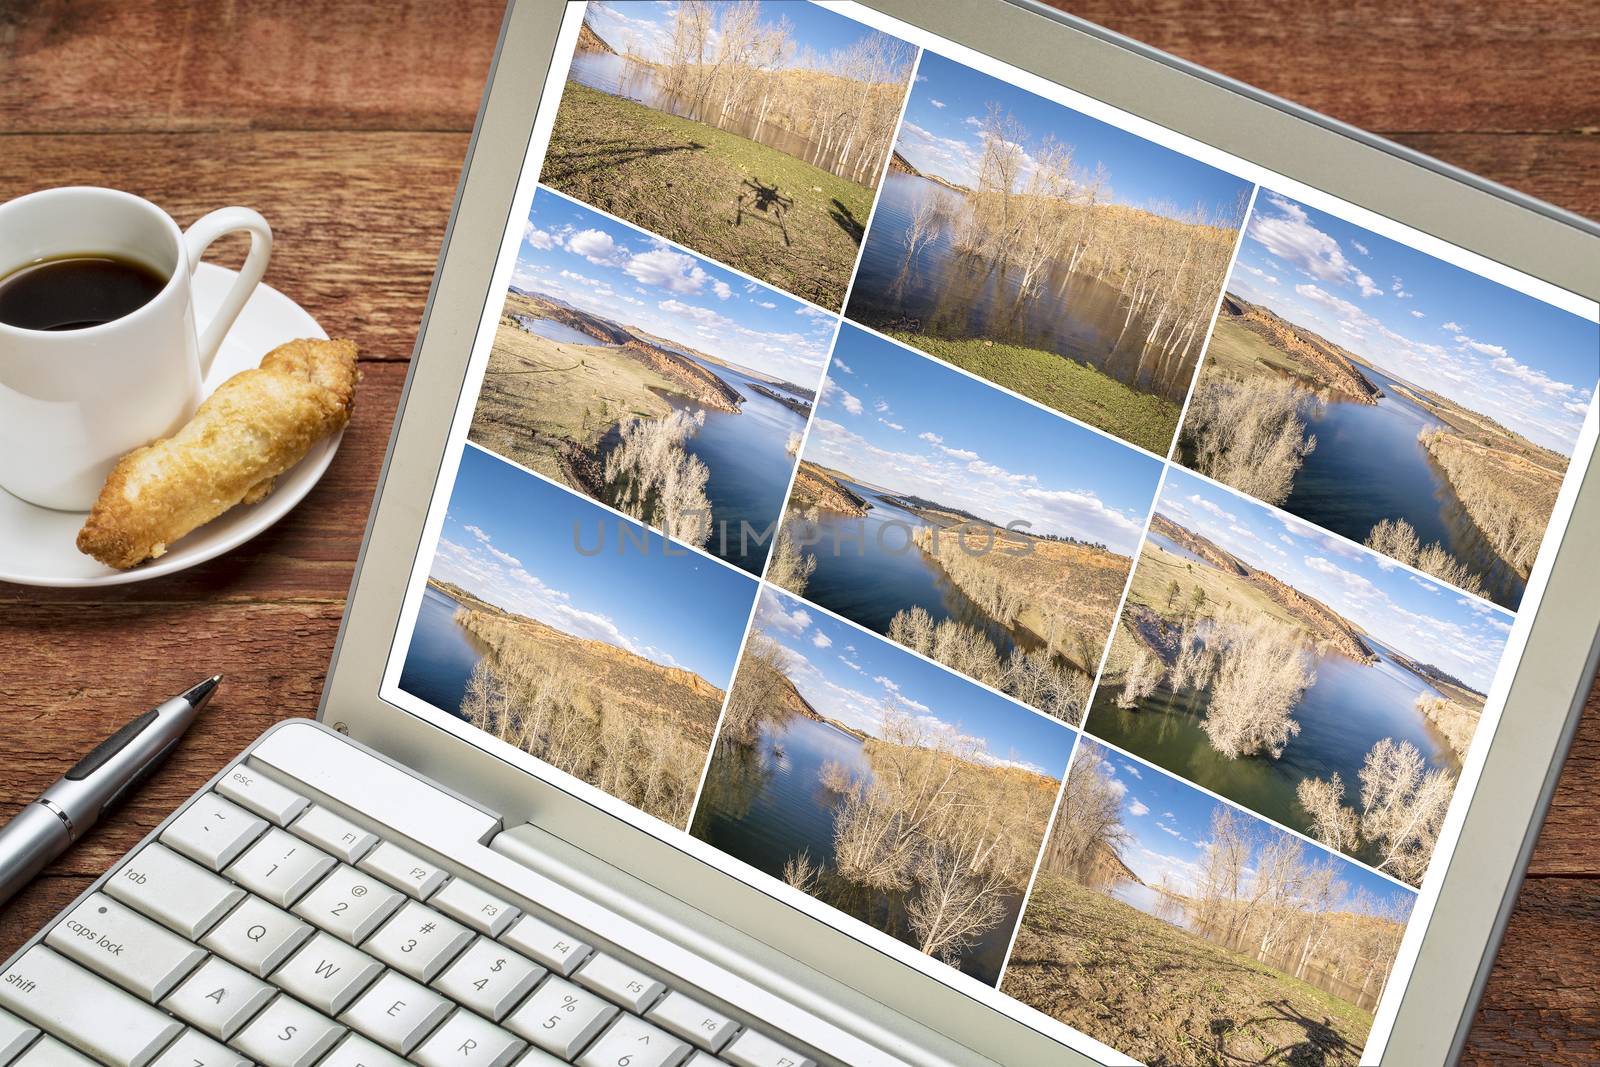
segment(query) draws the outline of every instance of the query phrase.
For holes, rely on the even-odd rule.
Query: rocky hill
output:
[[[808,461],[802,461],[796,474],[790,505],[804,511],[814,506],[823,511],[852,516],[863,516],[867,514],[868,504],[864,499],[845,486],[821,467]]]
[[[1248,302],[1229,292],[1223,300],[1221,314],[1266,340],[1270,344],[1292,357],[1307,378],[1353,402],[1375,405],[1381,393],[1377,385],[1367,378],[1341,347],[1304,328],[1289,322],[1268,309]]]
[[[591,28],[586,20],[581,25],[576,47],[579,52],[593,52],[607,54],[617,54],[615,50]]]

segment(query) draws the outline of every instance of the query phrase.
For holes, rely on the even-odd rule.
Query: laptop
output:
[[[1056,12],[1014,3],[678,3],[515,3],[508,9],[318,717],[271,728],[0,969],[0,1064],[652,1067],[1276,1062],[1447,1063],[1459,1052],[1595,666],[1600,577],[1596,570],[1600,229]]]

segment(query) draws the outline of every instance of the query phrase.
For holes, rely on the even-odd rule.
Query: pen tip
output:
[[[218,674],[206,679],[185,692],[182,696],[191,706],[198,710],[207,702],[215,689],[222,679],[222,675]]]

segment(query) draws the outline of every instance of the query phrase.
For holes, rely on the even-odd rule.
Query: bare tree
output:
[[[1122,794],[1113,778],[1111,768],[1099,750],[1089,744],[1081,744],[1073,760],[1065,785],[1059,812],[1041,864],[1052,873],[1063,874],[1085,885],[1093,885],[1097,878],[1096,860],[1107,854],[1115,857],[1132,840],[1122,822],[1121,806]]]
[[[1482,578],[1456,559],[1437,540],[1423,547],[1414,528],[1404,519],[1386,519],[1375,524],[1364,542],[1367,546],[1400,562],[1417,568],[1465,591],[1477,594],[1482,594]]]
[[[786,676],[788,664],[786,651],[772,637],[758,631],[752,635],[741,657],[736,677],[724,710],[721,729],[723,737],[740,744],[755,744],[764,725],[780,721],[784,716],[785,698],[791,688]]]
[[[1348,852],[1358,847],[1360,839],[1359,822],[1355,813],[1343,804],[1344,784],[1339,772],[1334,772],[1330,779],[1310,778],[1302,780],[1296,787],[1297,799],[1309,816],[1311,824],[1311,835],[1324,844],[1339,851]]]
[[[1234,616],[1221,623],[1222,642],[1214,685],[1203,726],[1213,748],[1228,759],[1264,752],[1276,760],[1300,728],[1290,714],[1303,693],[1316,680],[1312,656],[1297,628],[1259,613],[1242,618]]]
[[[1161,662],[1142,642],[1137,642],[1128,665],[1124,672],[1121,687],[1116,698],[1117,706],[1127,709],[1135,707],[1144,699],[1153,693],[1162,680],[1164,672]]]
[[[1362,789],[1360,823],[1362,835],[1377,847],[1382,858],[1377,869],[1388,870],[1408,881],[1419,882],[1431,858],[1455,785],[1455,776],[1441,768],[1429,769],[1419,750],[1408,741],[1397,742],[1386,737],[1369,752],[1360,774]]]
[[[917,890],[906,905],[907,920],[923,953],[954,965],[977,938],[1004,918],[1003,896],[1008,886],[1003,873],[984,861],[983,853],[990,843],[980,840],[961,842],[933,839],[919,853],[916,868]]]
[[[1185,442],[1193,449],[1197,471],[1271,504],[1281,504],[1289,496],[1296,473],[1316,446],[1316,435],[1308,434],[1303,411],[1314,399],[1311,394],[1290,382],[1274,380],[1245,384],[1204,377],[1193,393],[1184,426]]]

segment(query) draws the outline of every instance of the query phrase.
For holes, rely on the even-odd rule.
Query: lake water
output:
[[[453,621],[458,602],[429,585],[425,590],[411,642],[398,684],[402,690],[440,709],[454,714],[458,713],[472,671],[487,650]]]
[[[828,724],[797,716],[782,726],[765,728],[755,748],[721,742],[709,770],[691,832],[719,849],[779,879],[786,861],[804,851],[816,865],[831,865],[833,858],[833,815],[838,796],[823,789],[818,776],[824,764],[836,760],[852,774],[870,778],[871,770],[860,740]],[[912,939],[905,922],[903,895],[860,889],[835,879],[821,900],[910,944]],[[960,959],[960,970],[991,985],[997,982],[1008,942],[1021,908],[1022,893],[1007,898],[1004,919],[984,934]]]
[[[1010,630],[998,624],[953,583],[940,566],[909,541],[913,530],[930,524],[910,511],[886,502],[876,490],[846,480],[845,485],[872,505],[864,518],[821,512],[814,532],[816,543],[806,550],[818,563],[805,588],[806,598],[886,636],[892,619],[899,611],[920,605],[937,622],[950,619],[981,629],[1005,656],[1016,646],[1030,651],[1042,646],[1042,641],[1026,630]]]
[[[634,101],[677,116],[701,121],[775,149],[842,177],[857,179],[855,159],[842,166],[836,151],[827,151],[804,135],[760,119],[757,115],[742,111],[733,111],[724,116],[719,115],[720,107],[713,107],[709,116],[698,113],[690,101],[662,90],[655,68],[618,54],[580,51],[574,57],[569,73],[570,79],[589,88]]]
[[[557,342],[575,344],[611,347],[602,341],[563,323],[550,319],[518,314],[513,317],[524,329],[541,337]]]
[[[1526,581],[1502,560],[1478,530],[1440,470],[1416,438],[1421,430],[1442,424],[1424,408],[1399,393],[1396,380],[1372,368],[1360,368],[1385,393],[1375,406],[1335,400],[1320,405],[1310,419],[1308,429],[1317,436],[1317,445],[1295,477],[1293,489],[1282,507],[1310,522],[1361,543],[1383,518],[1403,518],[1413,525],[1423,543],[1442,542],[1451,554],[1481,576],[1490,598],[1514,610],[1520,601]]]
[[[1385,737],[1413,743],[1432,766],[1458,770],[1458,761],[1446,742],[1413,707],[1420,694],[1439,695],[1437,690],[1394,660],[1388,649],[1369,635],[1363,638],[1379,654],[1379,662],[1368,666],[1333,652],[1317,658],[1317,678],[1290,714],[1302,728],[1277,761],[1261,755],[1228,760],[1213,749],[1203,730],[1204,701],[1195,694],[1175,695],[1162,686],[1132,711],[1114,706],[1115,689],[1103,688],[1096,694],[1085,728],[1091,733],[1259,813],[1305,833],[1310,828],[1294,794],[1302,779],[1339,773],[1346,787],[1346,803],[1359,804],[1359,773],[1369,750]]]
[[[1198,356],[1198,343],[1182,364],[1143,344],[1151,324],[1136,316],[1129,324],[1120,290],[1089,275],[1056,268],[1047,275],[1039,295],[1020,298],[1020,272],[989,268],[985,261],[955,251],[947,223],[943,232],[908,257],[904,239],[913,211],[930,199],[947,205],[947,217],[960,210],[966,198],[940,184],[912,175],[891,171],[884,181],[847,311],[850,317],[880,329],[913,328],[933,336],[990,339],[1055,353],[1089,365],[1135,389],[1182,403]]]

